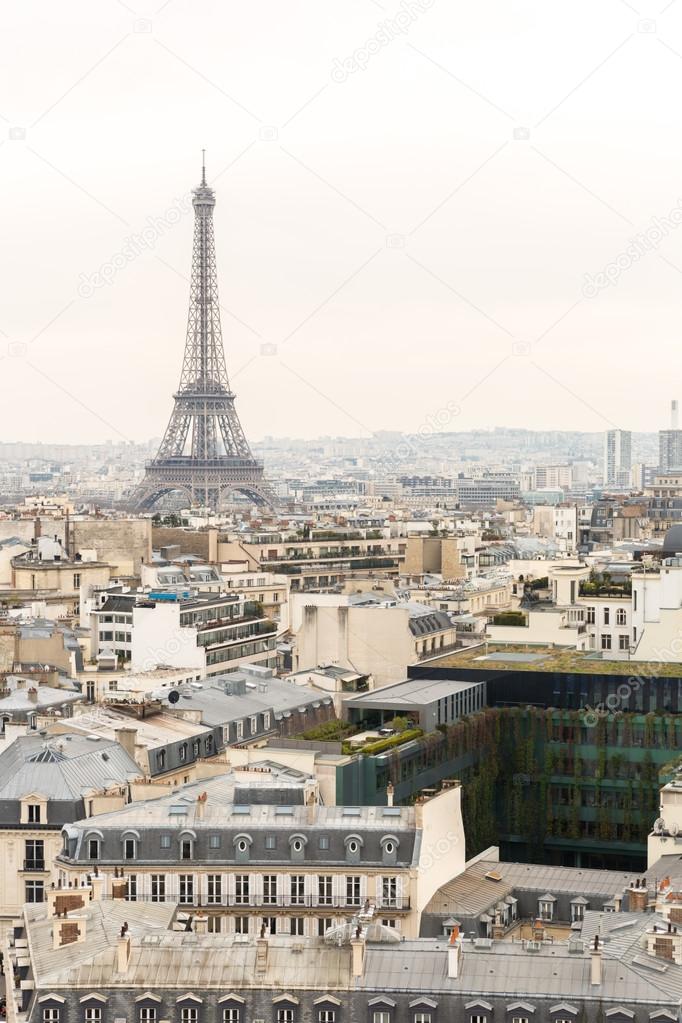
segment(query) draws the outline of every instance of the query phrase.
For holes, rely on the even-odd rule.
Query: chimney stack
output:
[[[194,930],[196,934],[204,934],[208,933],[208,918],[207,914],[199,910],[194,917]]]
[[[648,907],[648,890],[645,879],[639,879],[632,883],[628,891],[628,907],[630,912],[645,912]]]
[[[207,800],[207,793],[204,791],[197,796],[196,807],[196,817],[198,821],[203,821],[206,802]]]
[[[387,806],[391,808],[394,804],[394,786],[392,782],[393,781],[389,781],[387,787]]]
[[[132,759],[135,759],[136,742],[137,734],[137,728],[124,727],[115,729],[115,740],[122,746]]]
[[[130,956],[130,937],[128,931],[128,925],[127,922],[123,924],[117,945],[117,967],[118,973],[125,974],[127,973]]]
[[[671,402],[671,429],[676,430],[678,429],[678,401],[674,399]]]
[[[457,979],[461,970],[462,950],[461,938],[459,932],[459,927],[455,926],[452,930],[449,941],[448,952],[447,974],[450,979]]]
[[[365,942],[360,925],[359,925],[356,930],[355,935],[350,941],[352,952],[352,974],[353,978],[360,978],[363,976],[364,964]]]
[[[599,986],[602,982],[602,953],[599,944],[599,935],[597,934],[594,939],[594,944],[591,953],[591,986]]]

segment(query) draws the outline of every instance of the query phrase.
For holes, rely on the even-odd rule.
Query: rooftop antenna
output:
[[[202,149],[202,180],[201,182],[202,186],[206,186],[205,162],[205,149]]]
[[[671,429],[676,430],[678,429],[678,400],[671,400]]]

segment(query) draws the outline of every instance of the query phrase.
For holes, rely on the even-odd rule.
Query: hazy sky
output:
[[[654,429],[666,424],[669,398],[682,395],[682,0],[632,0],[402,0],[194,0],[26,0],[2,7],[4,54],[0,64],[1,272],[0,345],[0,439],[81,441],[155,436],[165,428],[180,370],[185,331],[192,229],[185,196],[199,179],[201,146],[207,147],[208,175],[217,191],[216,238],[226,356],[247,435],[363,434],[382,428],[415,431],[431,420],[451,430],[499,425],[596,430],[610,428]]]

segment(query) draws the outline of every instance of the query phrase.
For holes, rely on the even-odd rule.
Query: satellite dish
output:
[[[657,834],[661,834],[665,829],[665,822],[663,818],[657,818],[654,823],[654,832]]]
[[[178,702],[180,698],[180,693],[176,690],[172,690],[168,695],[168,703],[174,704]]]

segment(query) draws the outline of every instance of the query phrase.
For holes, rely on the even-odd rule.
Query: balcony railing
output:
[[[308,895],[298,899],[280,896],[269,899],[261,895],[248,898],[244,901],[239,897],[234,895],[208,896],[188,893],[182,896],[166,893],[165,898],[156,897],[146,894],[140,894],[130,897],[126,897],[127,901],[178,903],[182,906],[238,909],[244,911],[251,909],[268,910],[322,910],[336,909],[351,912],[362,908],[367,900],[379,910],[405,911],[410,909],[410,898],[406,896],[397,896],[388,898],[358,899],[334,896],[327,900]],[[110,894],[104,897],[110,899],[114,898]]]
[[[23,871],[35,871],[44,872],[46,868],[44,859],[32,858],[23,860]]]

